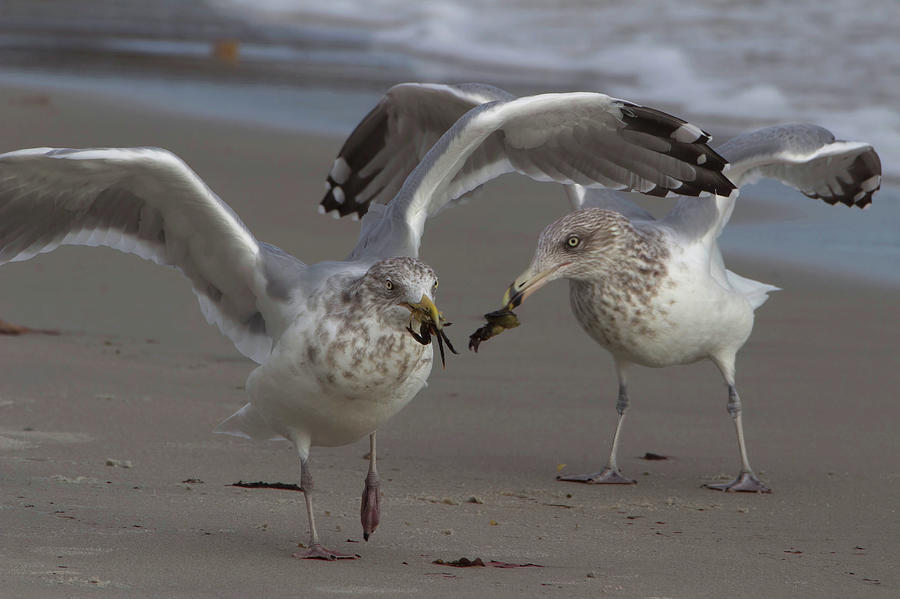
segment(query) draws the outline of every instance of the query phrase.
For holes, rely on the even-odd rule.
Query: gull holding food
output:
[[[541,287],[556,279],[569,279],[571,310],[588,335],[613,355],[618,376],[617,424],[606,466],[595,474],[559,476],[558,480],[594,483],[635,483],[621,474],[615,458],[628,404],[627,374],[631,365],[662,367],[709,359],[717,366],[728,387],[727,411],[734,420],[742,470],[732,482],[704,486],[723,491],[771,492],[754,473],[749,463],[742,424],[742,403],[735,385],[735,356],[751,334],[755,311],[776,287],[742,277],[726,269],[717,241],[732,212],[736,196],[680,199],[666,217],[657,220],[622,195],[572,186],[566,189],[578,209],[554,222],[541,233],[532,263],[509,287],[502,302],[508,312]],[[869,143],[836,141],[830,132],[814,125],[788,125],[760,129],[737,137],[716,148],[731,164],[726,173],[738,187],[763,177],[774,178],[828,204],[841,203],[862,208],[870,204],[881,179],[880,159]]]
[[[743,435],[740,398],[735,387],[735,355],[750,335],[754,311],[775,287],[741,277],[725,268],[717,241],[733,210],[738,193],[681,198],[666,217],[658,220],[623,194],[574,184],[565,187],[574,211],[547,227],[541,236],[532,266],[508,289],[502,309],[487,315],[488,323],[473,334],[470,347],[477,350],[478,344],[520,323],[511,310],[544,284],[559,278],[569,278],[573,313],[590,336],[614,355],[618,376],[617,425],[606,467],[594,474],[559,477],[563,480],[597,483],[634,483],[620,473],[615,457],[629,400],[626,373],[632,364],[660,367],[709,359],[718,366],[728,386],[727,408],[734,421],[742,465],[740,475],[730,483],[706,486],[719,490],[768,492],[750,467]],[[321,208],[337,216],[363,212],[386,200],[426,151],[461,114],[482,102],[513,98],[509,93],[486,85],[470,84],[465,86],[404,84],[393,87],[348,138],[330,175]],[[830,204],[867,207],[881,182],[880,158],[868,143],[837,141],[829,131],[813,125],[784,125],[747,132],[716,148],[730,163],[725,173],[737,187],[770,177]],[[493,168],[516,154],[503,151],[501,138],[475,152],[459,175]],[[556,167],[553,156],[529,157],[531,162]],[[641,190],[647,195],[664,195],[659,187]],[[569,163],[556,169],[568,173]],[[575,175],[569,177],[571,183],[581,183]]]
[[[348,259],[307,265],[274,246],[258,241],[235,214],[182,160],[166,150],[151,148],[64,149],[36,148],[0,154],[0,263],[25,260],[67,244],[111,247],[180,270],[189,280],[208,321],[217,325],[242,353],[259,364],[246,381],[249,402],[221,424],[217,431],[254,439],[287,438],[294,446],[300,461],[300,487],[304,493],[310,532],[309,545],[296,557],[328,559],[351,557],[323,547],[316,532],[309,461],[310,446],[343,446],[369,434],[371,451],[360,512],[365,539],[375,530],[380,518],[374,431],[419,393],[431,371],[434,336],[443,352],[445,320],[433,302],[438,280],[433,270],[417,258],[426,219],[447,202],[503,172],[518,170],[533,177],[570,182],[567,172],[591,172],[577,181],[625,189],[728,193],[733,186],[720,172],[726,163],[706,145],[707,136],[696,127],[669,115],[599,94],[555,94],[481,104],[464,115],[443,134],[386,205],[367,212],[358,241]],[[331,173],[337,182],[343,173],[339,161]],[[487,164],[480,159],[499,148]],[[604,159],[598,149],[613,154]]]
[[[378,526],[379,511],[374,430],[413,398],[426,381],[432,365],[432,346],[423,344],[432,333],[442,336],[444,322],[433,300],[438,278],[430,267],[413,257],[385,257],[374,254],[352,261],[306,265],[273,246],[257,241],[226,203],[222,202],[183,161],[163,149],[137,148],[73,150],[40,148],[0,154],[0,263],[25,260],[65,244],[112,247],[180,270],[189,280],[209,323],[215,323],[243,354],[261,365],[250,374],[246,386],[251,401],[220,425],[218,431],[255,439],[287,438],[295,447],[299,458],[310,531],[310,544],[298,557],[332,559],[344,556],[319,544],[311,498],[310,445],[342,446],[370,433],[371,455],[361,513],[366,537]]]

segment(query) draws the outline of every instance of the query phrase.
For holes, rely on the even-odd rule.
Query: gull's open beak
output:
[[[557,265],[545,270],[535,273],[533,267],[531,267],[520,275],[509,287],[505,293],[502,301],[504,308],[510,310],[517,307],[529,296],[547,283],[555,279],[551,276],[559,269],[569,264],[568,262]]]
[[[408,308],[412,313],[425,318],[420,318],[427,322],[432,322],[437,330],[441,330],[445,321],[442,315],[432,300],[424,293],[418,303],[405,303],[404,306]]]

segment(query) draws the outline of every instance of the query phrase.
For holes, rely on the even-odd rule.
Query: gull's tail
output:
[[[726,270],[725,273],[729,285],[736,291],[744,296],[750,303],[754,310],[763,304],[768,298],[770,292],[782,290],[781,288],[740,276],[730,270]]]
[[[250,402],[217,426],[214,432],[222,434],[227,434],[259,441],[284,439],[284,437],[272,429]]]

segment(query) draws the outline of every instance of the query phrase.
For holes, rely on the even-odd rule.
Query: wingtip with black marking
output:
[[[675,195],[698,196],[705,193],[728,196],[736,187],[724,173],[728,164],[726,160],[708,145],[711,135],[697,126],[684,120],[659,110],[638,105],[623,101],[618,101],[625,129],[668,140],[670,147],[663,153],[679,160],[696,166],[696,177],[691,181],[681,181],[679,187],[669,188],[658,186],[643,193],[661,197]]]
[[[874,149],[870,148],[866,151],[862,152],[856,157],[847,170],[849,180],[837,179],[839,189],[831,189],[832,194],[823,194],[815,193],[805,194],[810,197],[821,200],[831,205],[840,203],[850,207],[855,206],[863,210],[872,204],[874,193],[880,189],[882,177],[881,161]]]

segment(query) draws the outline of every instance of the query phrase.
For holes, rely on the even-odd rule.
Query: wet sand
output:
[[[615,597],[896,597],[899,588],[900,518],[896,510],[900,492],[898,290],[749,260],[729,260],[732,270],[785,288],[758,311],[755,332],[739,356],[738,374],[751,462],[775,493],[766,496],[717,493],[700,488],[700,483],[737,472],[739,461],[723,383],[711,363],[662,370],[636,369],[620,460],[624,472],[640,480],[637,486],[609,487],[557,483],[556,471],[578,472],[603,466],[615,424],[615,378],[610,358],[582,333],[568,310],[567,288],[558,282],[519,309],[523,326],[483,345],[479,354],[454,355],[412,404],[379,432],[383,522],[367,544],[362,541],[357,509],[366,469],[366,441],[344,448],[313,448],[320,534],[330,547],[363,556],[352,563],[296,561],[289,556],[308,531],[300,493],[230,487],[236,480],[296,482],[299,467],[287,443],[258,444],[212,434],[213,427],[246,402],[242,384],[253,366],[205,321],[180,274],[110,250],[64,248],[43,257],[0,267],[0,319],[35,328],[60,330],[61,335],[0,336],[0,582],[8,597],[159,596],[222,597],[240,596]],[[315,214],[323,179],[342,141],[165,114],[76,95],[0,89],[1,151],[34,146],[159,145],[178,153],[235,209],[256,236],[311,262],[345,256],[355,242],[358,223],[332,221]],[[528,263],[538,231],[567,208],[561,189],[506,176],[468,206],[446,212],[428,225],[422,255],[442,276],[438,303],[455,324],[449,332],[460,350],[483,312],[495,308],[507,282]],[[456,569],[431,563],[465,556],[544,567]],[[662,462],[640,459],[647,451],[670,456]]]

